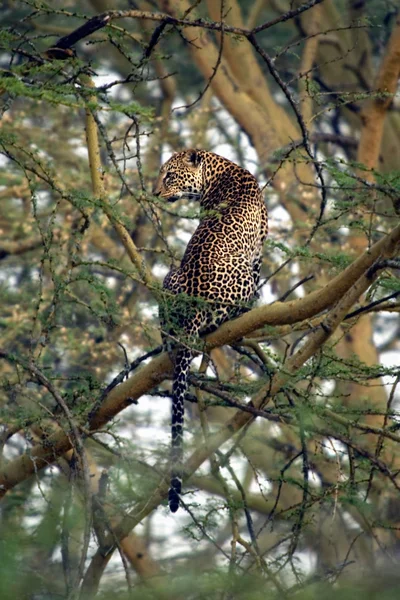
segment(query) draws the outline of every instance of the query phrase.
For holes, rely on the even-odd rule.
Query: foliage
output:
[[[398,552],[399,511],[398,354],[399,307],[398,240],[400,132],[394,80],[385,64],[400,47],[394,4],[380,0],[363,3],[326,0],[295,14],[300,4],[238,1],[102,2],[25,2],[5,3],[0,36],[0,263],[0,365],[1,471],[0,598],[205,598],[210,599],[309,598],[397,597],[400,585],[394,566]],[[197,223],[198,207],[166,204],[150,192],[161,163],[176,149],[199,146],[221,153],[255,173],[264,189],[272,229],[265,250],[258,305],[204,340],[184,340],[208,358],[192,375],[185,436],[187,469],[182,508],[174,518],[166,509],[169,445],[168,427],[171,361],[161,347],[158,307],[173,318],[193,308],[193,299],[162,293],[160,283],[171,266],[177,264]],[[280,21],[255,33],[253,28],[282,17]],[[111,10],[106,23],[91,18]],[[122,20],[113,10],[131,10]],[[186,26],[201,17],[201,27]]]

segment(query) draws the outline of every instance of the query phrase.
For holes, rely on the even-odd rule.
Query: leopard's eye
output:
[[[163,180],[165,184],[172,181],[174,177],[172,172],[167,172],[164,176]]]

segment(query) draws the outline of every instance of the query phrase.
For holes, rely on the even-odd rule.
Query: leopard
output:
[[[163,291],[166,295],[166,300],[160,303],[159,315],[164,343],[173,361],[170,468],[170,486],[168,494],[169,509],[173,514],[179,509],[182,493],[184,405],[189,393],[189,380],[191,363],[196,353],[193,341],[213,331],[226,321],[234,318],[246,311],[257,296],[263,255],[263,245],[268,233],[268,214],[261,190],[256,179],[249,171],[224,157],[206,150],[194,148],[177,152],[162,165],[152,193],[164,202],[173,202],[178,200],[197,201],[200,205],[200,216],[199,223],[188,243],[179,267],[172,267],[163,281]]]

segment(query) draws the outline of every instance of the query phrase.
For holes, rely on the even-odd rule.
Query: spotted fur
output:
[[[188,376],[194,353],[191,349],[194,340],[200,335],[211,331],[227,320],[239,315],[255,296],[259,282],[263,243],[268,231],[267,211],[257,181],[247,170],[224,158],[208,151],[193,149],[174,154],[162,167],[153,193],[170,202],[181,198],[199,200],[202,211],[200,223],[188,244],[179,268],[172,269],[165,278],[163,288],[173,295],[159,309],[164,338],[174,360],[172,403],[171,486],[169,492],[169,505],[172,512],[178,510],[182,481],[184,402],[188,389]],[[178,338],[181,342],[173,355],[170,341]]]

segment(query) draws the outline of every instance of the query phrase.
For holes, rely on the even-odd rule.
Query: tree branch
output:
[[[398,16],[388,44],[386,54],[383,60],[378,74],[373,97],[369,100],[361,113],[362,123],[361,135],[359,144],[358,161],[364,164],[367,168],[372,169],[377,168],[382,140],[385,117],[388,109],[393,100],[397,87],[400,71],[400,14]],[[373,180],[373,173],[367,172],[366,177]]]
[[[106,195],[102,175],[102,167],[101,162],[97,123],[91,110],[88,106],[85,111],[86,117],[86,135],[89,163],[92,182],[92,188],[94,196],[102,201],[102,208],[113,226],[121,241],[130,259],[138,271],[143,280],[144,284],[153,290],[158,288],[152,276],[148,270],[142,257],[138,251],[127,229],[115,215],[110,205],[106,200]],[[83,76],[85,84],[90,87],[95,87],[93,82],[87,75]],[[88,100],[96,101],[95,96]]]
[[[222,22],[211,22],[203,18],[195,19],[177,18],[162,12],[153,12],[137,10],[110,10],[89,19],[86,23],[67,35],[59,39],[50,50],[51,51],[58,49],[66,49],[70,48],[82,39],[104,27],[117,19],[124,19],[129,18],[141,20],[157,21],[167,24],[179,25],[187,27],[199,27],[210,30],[217,31],[222,31],[246,37],[252,33],[256,34],[269,28],[279,23],[284,22],[298,16],[314,6],[324,1],[322,0],[312,0],[307,3],[301,5],[297,8],[289,11],[272,20],[251,29],[241,27],[227,26]],[[67,57],[62,55],[58,56],[53,55],[52,57],[61,58]],[[63,15],[68,14],[63,10]]]

